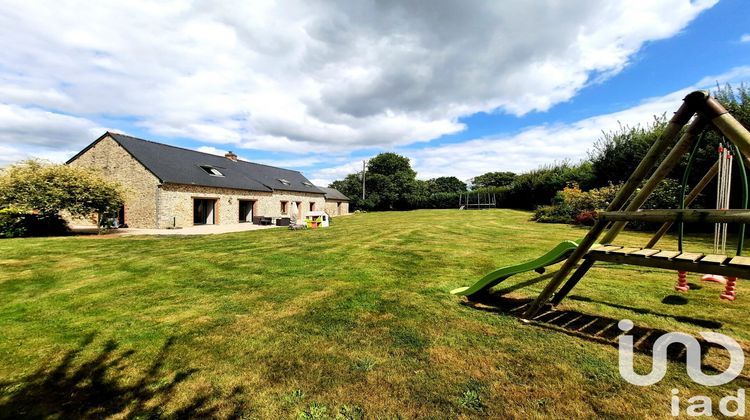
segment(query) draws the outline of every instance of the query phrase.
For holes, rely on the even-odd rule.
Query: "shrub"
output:
[[[61,211],[68,211],[71,215],[83,217],[97,213],[100,226],[104,226],[108,218],[117,212],[123,201],[123,191],[119,184],[107,181],[94,171],[67,165],[56,165],[34,160],[29,160],[11,166],[0,172],[0,208],[4,212],[3,220],[0,224],[0,235],[7,237],[14,236],[38,236],[58,234],[66,230],[66,225],[59,215]]]
[[[538,207],[531,219],[543,223],[570,223],[590,225],[596,221],[598,211],[605,210],[614,198],[622,185],[609,185],[604,187],[583,191],[575,184],[571,184],[557,193],[551,205]],[[681,190],[681,184],[673,179],[664,179],[654,191],[642,208],[649,209],[673,209],[678,207]],[[627,225],[632,229],[643,230],[654,224],[631,223]]]
[[[67,223],[58,214],[47,214],[35,213],[16,207],[9,207],[0,210],[0,238],[26,237],[29,236],[54,236],[64,234],[68,231]]]
[[[565,206],[565,204],[558,204],[556,205],[539,206],[533,215],[532,220],[542,223],[572,223],[571,211],[569,207]]]
[[[568,163],[562,163],[557,165],[547,166],[520,175],[513,181],[507,194],[503,198],[502,207],[532,209],[539,205],[545,205],[550,203],[559,191],[572,182],[585,187],[589,186],[592,178],[591,165],[587,163],[572,165]]]
[[[641,208],[648,209],[675,209],[679,207],[679,203],[681,191],[681,183],[675,180],[667,178],[661,182],[657,188],[653,192]],[[636,230],[649,230],[657,228],[662,224],[658,223],[632,222],[628,224],[629,229]]]
[[[580,213],[575,217],[575,224],[591,226],[596,222],[597,218],[597,211],[584,211]]]
[[[563,202],[569,207],[574,215],[580,214],[580,213],[606,209],[614,198],[621,186],[619,185],[610,185],[599,188],[595,188],[585,192],[581,190],[579,186],[575,184],[571,185],[563,189],[560,194]]]
[[[663,180],[650,196],[641,208],[650,209],[675,209],[679,207],[680,196],[681,192],[681,183],[673,179],[666,178],[668,179]]]
[[[27,227],[25,221],[27,213],[10,208],[3,209],[0,209],[0,237],[9,238],[27,236]]]
[[[612,185],[583,192],[577,184],[572,183],[556,194],[553,200],[553,204],[548,206],[540,206],[536,211],[532,219],[533,220],[544,223],[568,223],[591,224],[596,220],[596,211],[606,209],[609,204],[617,193],[619,186]]]

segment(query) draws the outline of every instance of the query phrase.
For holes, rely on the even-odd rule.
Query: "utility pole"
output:
[[[367,161],[363,160],[362,180],[362,200],[365,200],[365,184],[366,162]]]

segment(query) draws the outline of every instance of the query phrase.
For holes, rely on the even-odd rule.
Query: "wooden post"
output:
[[[696,185],[685,198],[685,207],[689,206],[700,194],[716,175],[718,171],[719,164],[717,160],[714,164],[704,176]],[[673,222],[665,222],[649,241],[644,248],[653,248],[658,242],[669,230],[673,226]]]
[[[554,296],[551,301],[552,306],[558,305],[577,284],[590,269],[594,265],[595,261],[590,259],[585,259],[581,264],[576,270],[570,278],[560,289]]]
[[[683,105],[699,111],[703,115],[705,119],[710,119],[715,126],[738,147],[746,158],[750,160],[750,133],[725,110],[721,104],[704,91],[696,91],[687,96]],[[594,260],[586,260],[578,269],[568,281],[555,296],[552,302],[553,306],[557,304],[562,300],[593,265]],[[657,232],[649,243],[652,247],[666,231],[670,227],[666,227],[663,232]],[[604,238],[613,240],[616,235],[620,231],[612,230],[611,238]],[[704,182],[710,182],[710,178]],[[609,232],[606,236],[610,237]],[[705,184],[701,189],[705,188]]]
[[[668,124],[661,136],[657,139],[608,207],[609,211],[620,209],[634,193],[643,179],[647,176],[650,170],[673,143],[683,126],[689,122],[697,107],[695,102],[704,101],[708,96],[707,92],[693,92],[684,99],[683,103]],[[529,307],[524,314],[525,319],[533,317],[550,298],[596,241],[606,227],[606,222],[599,220],[594,225],[555,275],[536,299]]]
[[[706,119],[698,116],[690,125],[685,133],[658,167],[643,187],[624,210],[629,211],[635,211],[639,209],[652,193],[653,191],[674,168],[678,164],[682,157],[692,146],[694,140],[707,125]],[[594,264],[594,260],[585,260],[578,268],[571,277],[555,295],[551,302],[554,305],[558,305],[577,284]],[[612,225],[602,239],[600,243],[608,244],[612,242],[624,228],[627,222],[623,221],[618,221]]]
[[[609,221],[629,221],[652,222],[672,222],[699,223],[731,223],[746,224],[750,223],[750,210],[742,209],[716,210],[693,209],[673,210],[658,209],[658,210],[625,211],[605,212],[599,214],[600,220]]]
[[[679,163],[682,158],[692,147],[695,138],[706,128],[708,121],[703,117],[699,115],[695,119],[690,125],[685,133],[641,189],[633,200],[626,207],[625,211],[636,211],[645,203],[653,192],[666,177]],[[621,233],[627,222],[619,222],[613,224],[602,239],[602,243],[609,244]]]
[[[364,201],[366,197],[365,190],[366,189],[365,185],[366,169],[366,162],[367,161],[363,160],[362,183],[362,200]]]
[[[715,98],[709,98],[706,102],[702,111],[710,118],[712,123],[728,138],[737,146],[746,158],[750,159],[750,132],[730,114],[726,110]]]

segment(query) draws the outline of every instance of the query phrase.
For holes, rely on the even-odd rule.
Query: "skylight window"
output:
[[[306,186],[312,187],[313,185],[313,184],[307,181],[303,181],[302,184]]]
[[[220,177],[224,177],[224,174],[220,172],[217,168],[211,166],[205,165],[201,165],[200,167],[207,173],[212,176]]]
[[[284,185],[291,185],[291,184],[288,180],[281,178],[279,178],[278,181],[280,182]]]

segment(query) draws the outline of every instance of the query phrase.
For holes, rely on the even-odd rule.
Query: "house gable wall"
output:
[[[125,187],[125,221],[130,227],[139,228],[156,228],[159,179],[149,171],[129,153],[110,137],[106,136],[83,153],[70,163],[70,165],[99,170],[105,179],[117,182]]]
[[[326,213],[333,217],[334,216],[338,216],[345,215],[349,214],[349,202],[345,201],[329,200],[325,200],[325,209]],[[338,203],[341,203],[339,208]]]

